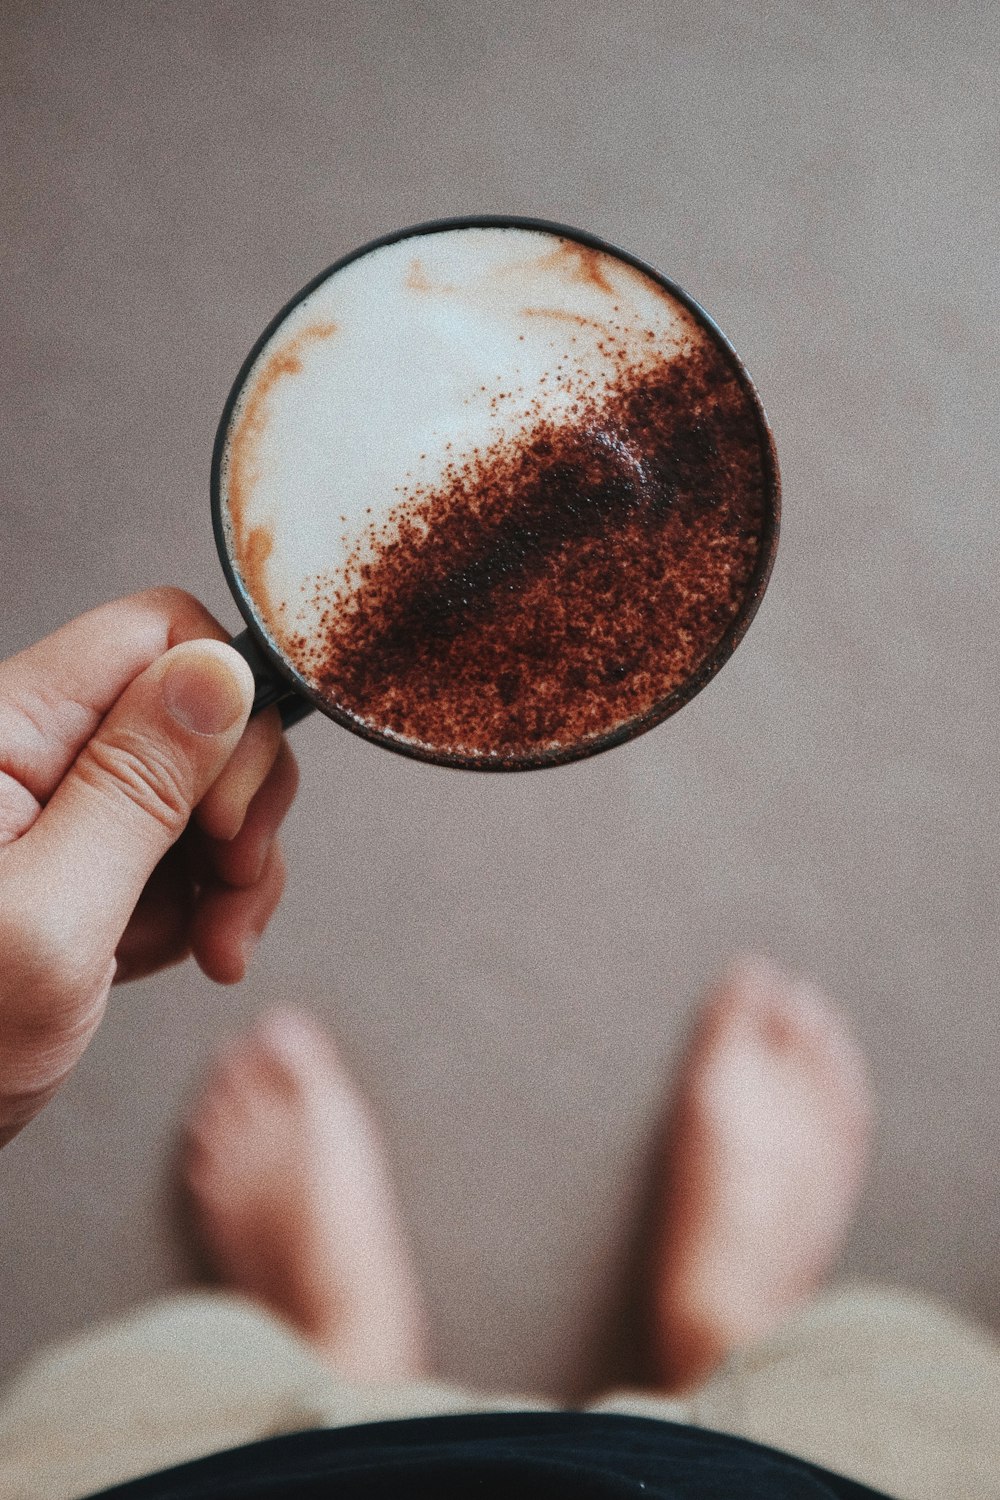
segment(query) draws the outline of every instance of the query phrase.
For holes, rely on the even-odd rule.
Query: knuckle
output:
[[[170,645],[186,639],[203,636],[227,639],[227,634],[198,598],[189,592],[172,585],[161,585],[145,591],[137,596],[137,600],[168,621]]]
[[[192,609],[201,607],[196,598],[186,591],[173,585],[159,585],[145,590],[134,596],[137,601],[150,606],[170,616],[184,613]]]
[[[85,748],[78,763],[78,771],[83,781],[118,805],[125,804],[161,825],[172,838],[180,835],[188,820],[191,808],[191,777],[187,767],[179,763],[170,749],[135,731],[120,728],[111,737],[98,737]]]
[[[175,610],[189,607],[197,604],[195,597],[186,590],[171,584],[160,584],[152,587],[144,591],[141,597],[160,604],[166,608]]]
[[[14,842],[33,825],[40,811],[40,803],[18,777],[11,775],[0,766],[0,847]]]

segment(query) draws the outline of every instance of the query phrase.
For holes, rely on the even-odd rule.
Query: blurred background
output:
[[[6,3],[2,16],[3,286],[0,650],[11,653],[98,601],[162,581],[192,589],[235,629],[208,522],[208,473],[215,425],[242,358],[273,313],[323,266],[371,237],[433,216],[498,211],[560,219],[626,246],[680,282],[717,318],[756,378],[775,430],[785,485],[785,527],[773,584],[745,643],[717,680],[674,720],[631,745],[569,769],[487,779],[402,761],[315,717],[294,731],[304,780],[288,829],[289,893],[246,983],[224,992],[187,967],[120,991],[72,1086],[0,1158],[0,1369],[40,1344],[190,1276],[175,1227],[170,1176],[177,1125],[216,1046],[276,999],[306,1004],[328,1022],[383,1118],[432,1305],[441,1369],[455,1380],[569,1393],[598,1381],[618,1355],[663,1098],[699,990],[736,951],[758,949],[816,978],[846,1005],[873,1060],[881,1112],[877,1161],[844,1271],[916,1285],[1000,1323],[1000,1038],[995,1027],[1000,830],[996,743],[1000,513],[996,500],[1000,12],[981,3],[597,3],[593,0],[300,0]]]

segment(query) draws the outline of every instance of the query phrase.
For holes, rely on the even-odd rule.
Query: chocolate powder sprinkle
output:
[[[310,581],[309,594],[323,603],[322,631],[290,641],[294,664],[331,704],[375,731],[418,743],[446,756],[512,761],[580,744],[650,712],[704,668],[739,612],[754,579],[768,521],[770,469],[756,407],[728,352],[706,339],[679,355],[621,366],[611,385],[579,396],[566,420],[556,421],[539,410],[518,434],[452,463],[434,490],[411,486],[365,556],[356,555],[346,583],[321,576]]]

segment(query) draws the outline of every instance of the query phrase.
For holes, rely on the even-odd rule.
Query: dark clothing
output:
[[[423,1418],[294,1433],[203,1459],[105,1491],[108,1500],[363,1500],[554,1500],[874,1500],[887,1500],[874,1491],[791,1456],[742,1439],[687,1426],[643,1418],[571,1413],[513,1413]]]

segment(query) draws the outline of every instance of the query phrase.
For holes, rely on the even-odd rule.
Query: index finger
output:
[[[72,762],[127,686],[169,648],[187,640],[205,638],[229,640],[228,633],[192,595],[164,586],[101,605],[75,619],[41,641],[0,664],[0,782],[5,772],[44,805]]]

